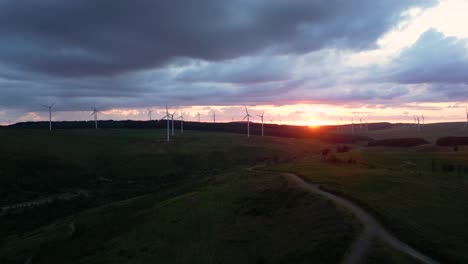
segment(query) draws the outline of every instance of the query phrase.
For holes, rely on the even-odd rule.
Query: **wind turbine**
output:
[[[463,130],[466,129],[467,125],[468,127],[468,110],[465,106],[466,116],[467,119],[464,127]]]
[[[263,138],[264,134],[264,113],[266,112],[264,112],[260,115],[256,115],[259,116],[261,119],[261,126],[262,130],[261,131],[262,133],[261,134]]]
[[[149,120],[152,121],[152,114],[153,110],[148,108],[147,109],[147,110],[149,114]]]
[[[247,119],[247,136],[249,139],[250,135],[250,117],[252,117],[248,112],[247,108],[246,107],[245,105],[246,116],[241,120],[243,120]]]
[[[169,143],[170,139],[170,121],[171,115],[169,114],[167,104],[166,107],[166,115],[159,120],[161,120],[166,119],[167,121],[167,140]]]
[[[94,114],[95,128],[96,129],[98,128],[97,119],[97,115],[99,111],[98,111],[96,107],[95,108],[94,106],[93,111],[91,114],[92,117]]]
[[[49,129],[51,132],[52,128],[52,120],[51,122],[52,116],[52,108],[55,104],[55,101],[53,104],[49,105],[39,104],[42,106],[48,108],[49,112]]]
[[[198,121],[199,123],[201,119],[200,118],[200,114],[201,113],[197,112],[198,117]]]
[[[217,122],[216,121],[216,117],[215,110],[213,110],[213,123]]]
[[[181,128],[180,126],[181,130],[181,133],[183,133],[183,127],[184,119],[182,114],[182,110],[180,113],[179,119],[181,123]]]
[[[424,114],[422,113],[421,117],[422,121],[422,125],[420,126],[424,127],[425,121]]]
[[[352,118],[352,123],[351,130],[352,128],[352,133],[354,133],[354,118]]]
[[[172,125],[172,136],[174,136],[174,114],[177,112],[175,111],[171,114],[170,114]]]
[[[360,118],[360,126],[359,130],[362,131],[362,118]]]

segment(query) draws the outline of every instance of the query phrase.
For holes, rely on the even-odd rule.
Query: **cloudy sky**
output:
[[[172,109],[182,109],[187,119],[194,119],[198,111],[206,121],[214,109],[217,113],[217,119],[227,121],[243,118],[242,105],[248,105],[253,114],[266,111],[266,119],[275,122],[303,124],[332,124],[363,118],[372,121],[411,121],[414,115],[424,114],[428,122],[464,120],[465,105],[468,101],[468,26],[468,0],[257,0],[139,1],[117,0],[3,0],[0,6],[0,123],[45,119],[47,114],[41,104],[55,104],[54,120],[87,120],[94,105],[101,110],[100,119],[148,119],[147,108],[154,109],[153,116],[159,118],[166,103]]]

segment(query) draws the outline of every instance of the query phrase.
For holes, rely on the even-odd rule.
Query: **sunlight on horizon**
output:
[[[366,122],[414,123],[414,117],[424,115],[426,123],[451,122],[466,122],[465,105],[464,101],[458,103],[431,103],[409,104],[398,107],[387,107],[382,105],[364,106],[341,106],[314,104],[299,104],[278,106],[268,105],[247,106],[249,114],[253,116],[251,121],[257,123],[261,122],[260,116],[264,111],[264,124],[285,124],[315,127],[327,125],[337,125]],[[198,113],[200,113],[200,122],[213,122],[213,110],[216,114],[216,122],[225,122],[242,121],[245,115],[245,106],[182,106],[180,107],[169,107],[170,112],[176,112],[176,116],[180,117],[181,111],[185,121],[198,121]],[[130,109],[113,109],[101,110],[98,115],[98,120],[149,120],[149,113],[147,108],[132,108]],[[53,113],[53,121],[84,121],[93,119],[90,115],[91,111],[62,111],[58,108]],[[49,114],[42,110],[41,112],[29,112],[10,122],[3,121],[2,125],[6,125],[19,122],[34,121],[46,121]],[[165,108],[159,107],[147,107],[152,109],[152,120],[159,120],[165,116]]]

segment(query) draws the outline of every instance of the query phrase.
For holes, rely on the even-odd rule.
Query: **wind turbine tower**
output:
[[[53,104],[49,105],[39,104],[42,106],[48,108],[49,114],[49,129],[51,132],[52,128],[52,120],[51,122],[52,116],[52,108],[55,104],[55,101]]]
[[[149,121],[152,121],[152,114],[153,110],[148,108],[147,109],[147,110],[149,114]]]
[[[423,112],[421,116],[422,124],[421,126],[424,127],[425,121],[424,115]]]
[[[180,129],[181,127],[181,133],[183,133],[183,128],[184,120],[183,115],[181,110],[179,118],[181,123],[180,122],[181,126]]]
[[[217,122],[216,121],[216,114],[214,110],[213,111],[213,123]]]
[[[264,113],[265,113],[264,111],[261,115],[257,115],[261,118],[261,134],[263,138],[264,135]]]
[[[199,123],[201,119],[200,118],[200,114],[201,113],[197,112],[198,117],[198,121]]]
[[[466,115],[466,119],[467,119],[464,127],[463,130],[465,130],[468,125],[468,110],[465,106]]]
[[[172,136],[174,136],[174,114],[177,112],[175,111],[171,114],[170,114],[172,125]]]
[[[250,117],[252,117],[248,112],[247,108],[245,107],[246,114],[244,118],[243,119],[243,120],[247,119],[247,137],[250,138]]]
[[[161,119],[161,120],[166,119],[167,123],[167,142],[171,141],[170,140],[170,121],[171,115],[169,114],[167,104],[166,106],[166,115],[162,118]]]
[[[94,116],[95,125],[95,129],[98,129],[97,118],[98,111],[96,107],[94,107],[93,109],[93,113],[92,111],[91,116]]]

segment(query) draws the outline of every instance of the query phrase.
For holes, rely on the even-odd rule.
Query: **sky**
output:
[[[203,121],[211,121],[214,110],[218,121],[241,120],[245,114],[244,105],[254,116],[265,112],[265,122],[305,125],[341,124],[362,119],[371,122],[412,122],[414,117],[424,115],[426,122],[465,121],[465,107],[468,103],[468,18],[468,0],[321,0],[201,0],[197,1],[57,0],[3,0],[0,4],[0,124],[47,120],[47,109],[39,104],[54,104],[53,120],[90,120],[93,107],[99,108],[99,119],[127,120],[145,120],[149,118],[148,109],[153,109],[153,119],[163,118],[166,104],[173,111],[182,111],[186,120],[197,120],[199,112]]]

